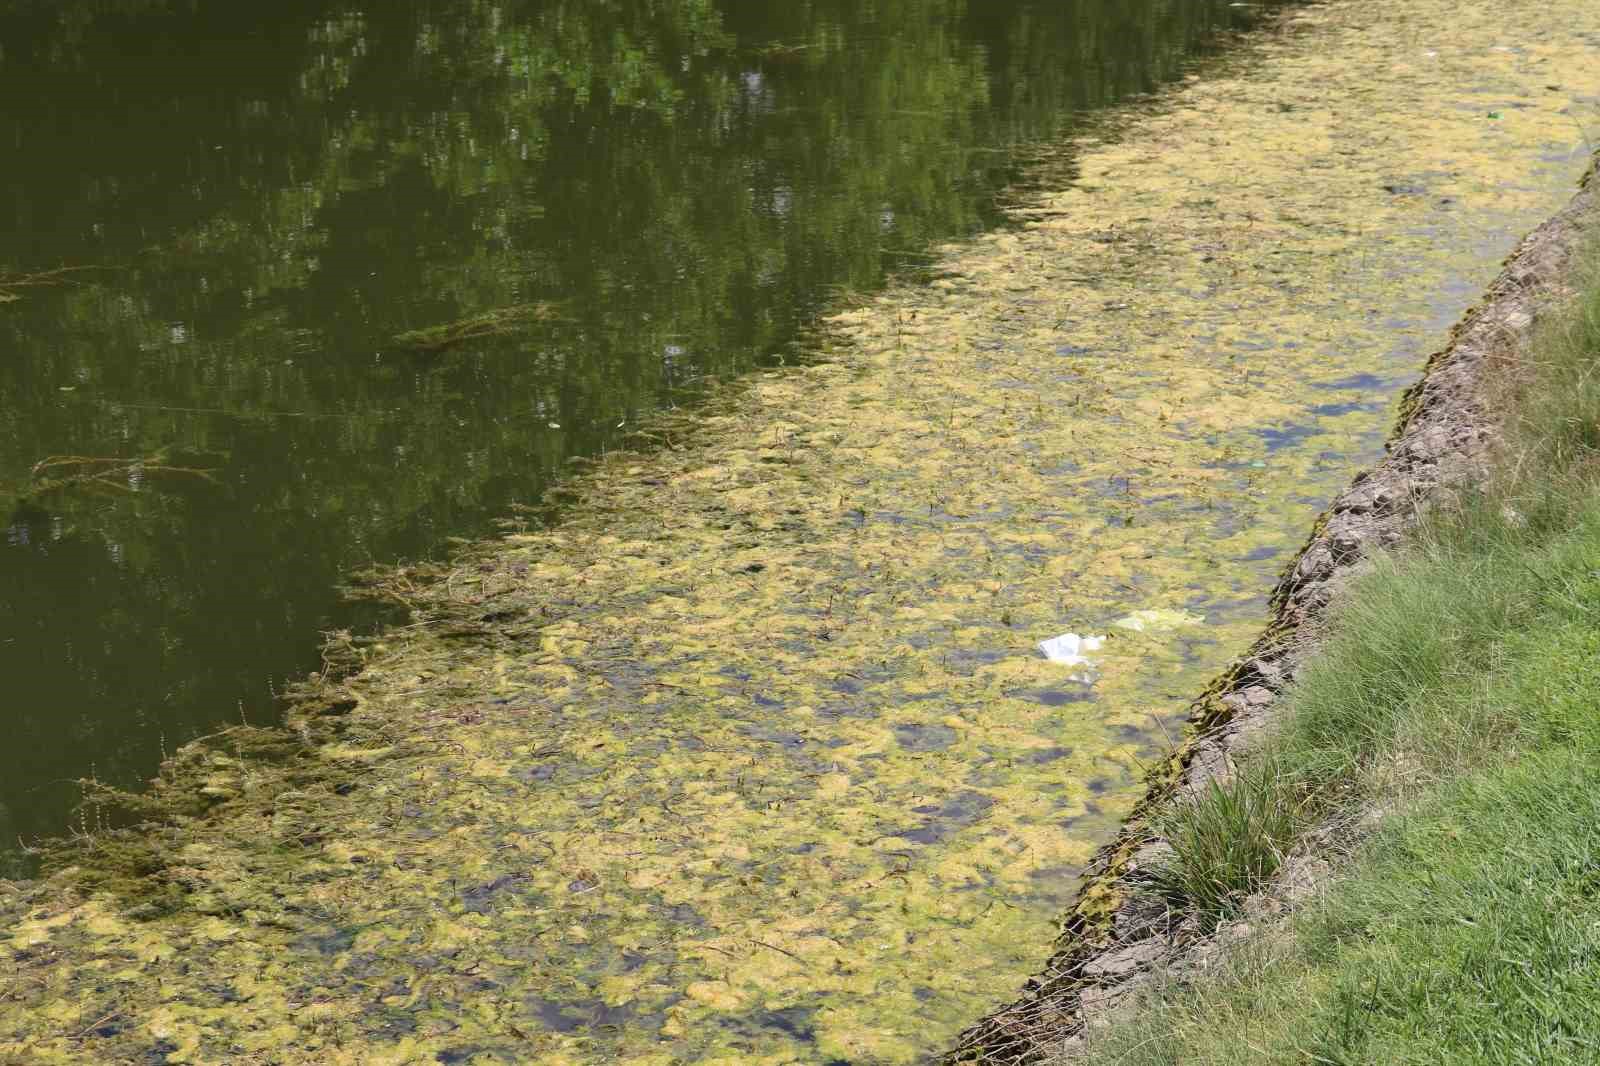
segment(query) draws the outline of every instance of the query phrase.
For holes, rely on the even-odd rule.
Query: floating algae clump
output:
[[[1258,628],[1271,576],[1321,504],[1380,444],[1399,385],[1512,239],[1560,204],[1579,169],[1576,95],[1596,91],[1596,44],[1577,29],[1587,4],[1386,3],[1343,0],[1295,15],[1229,72],[1126,114],[1115,143],[1075,145],[1078,184],[1036,202],[1018,229],[943,251],[928,285],[900,287],[832,322],[826,363],[759,377],[720,394],[657,455],[612,455],[574,482],[571,512],[558,527],[477,547],[446,574],[394,577],[418,621],[367,650],[362,670],[323,695],[341,733],[297,755],[293,788],[218,763],[217,807],[159,830],[158,877],[181,905],[137,922],[112,889],[83,900],[67,888],[72,872],[0,896],[0,1059],[47,1062],[907,1062],[929,1053],[1013,988],[1044,956],[1077,871],[1137,797],[1139,777],[1188,699]],[[1107,633],[1092,688],[1068,679],[1035,645],[1065,631]],[[1175,620],[1181,613],[1206,623],[1115,628],[1117,618]]]

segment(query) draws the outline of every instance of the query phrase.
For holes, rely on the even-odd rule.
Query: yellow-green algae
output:
[[[183,905],[129,916],[127,884],[81,899],[85,870],[1,890],[0,1062],[904,1062],[936,1049],[1040,962],[1079,868],[1132,804],[1167,723],[1259,626],[1271,570],[1390,422],[1385,382],[1413,367],[1516,236],[1556,208],[1583,164],[1581,125],[1596,125],[1600,43],[1589,2],[1341,1],[1303,11],[1251,45],[1248,60],[1127,114],[1114,140],[1072,146],[1079,181],[1028,210],[1024,227],[943,251],[931,284],[903,286],[831,321],[826,364],[764,376],[728,391],[656,454],[612,456],[575,482],[576,503],[558,527],[478,547],[448,576],[393,584],[420,613],[322,698],[341,710],[342,736],[315,749],[323,773],[297,768],[294,787],[216,745],[191,756],[219,808],[152,835],[154,875]],[[1066,630],[1096,631],[1137,610],[1187,610],[1206,624],[1159,635],[1112,629],[1092,698],[1033,646]]]

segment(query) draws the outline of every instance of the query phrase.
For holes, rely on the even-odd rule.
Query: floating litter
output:
[[[1182,627],[1204,623],[1204,617],[1185,612],[1163,609],[1136,611],[1112,623],[1116,627],[1136,632],[1163,632]]]
[[[1104,642],[1105,636],[1081,636],[1075,633],[1068,633],[1039,643],[1038,647],[1045,657],[1052,662],[1070,666],[1093,665],[1086,653],[1100,650]]]

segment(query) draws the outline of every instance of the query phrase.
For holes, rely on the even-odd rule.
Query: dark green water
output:
[[[353,567],[442,554],[450,537],[482,535],[517,502],[535,503],[569,458],[615,446],[647,411],[693,397],[697,381],[795,357],[805,324],[845,292],[870,290],[938,242],[998,224],[1000,199],[1024,170],[1029,147],[1059,136],[1094,108],[1159,85],[1252,16],[1224,0],[420,0],[405,4],[318,0],[0,0],[0,631],[0,873],[14,841],[65,828],[81,776],[134,784],[171,748],[220,723],[276,719],[275,691],[318,665],[319,631],[375,622],[341,601],[336,586]],[[498,333],[419,351],[395,336],[494,312]],[[16,277],[64,267],[58,285],[18,285]],[[65,455],[103,463],[36,463]]]

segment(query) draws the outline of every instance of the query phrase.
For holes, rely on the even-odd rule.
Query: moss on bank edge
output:
[[[212,807],[149,830],[150,851],[107,856],[131,835],[90,834],[50,883],[4,889],[0,1054],[31,1062],[702,1062],[909,1062],[936,1048],[1035,967],[1084,862],[1118,825],[1191,694],[1259,627],[1266,587],[1315,511],[1382,443],[1390,396],[1514,238],[1557,208],[1580,165],[1573,116],[1596,65],[1573,0],[1527,7],[1509,30],[1503,5],[1347,0],[1300,12],[1252,44],[1244,62],[1129,113],[1116,142],[1074,144],[1079,184],[1040,199],[1013,230],[943,251],[926,286],[902,286],[830,323],[826,364],[757,377],[722,393],[692,421],[664,424],[657,452],[609,457],[572,483],[573,507],[556,527],[477,547],[443,571],[393,573],[386,585],[417,617],[361,651],[357,671],[323,691],[276,764],[235,765],[228,738],[185,754],[180,776],[201,776]],[[1204,616],[1204,625],[1116,637],[1091,687],[1037,655],[1036,641],[1153,609]],[[150,882],[164,893],[133,915],[126,899]],[[126,859],[132,876],[87,881]],[[1526,103],[1486,117],[1485,100]]]
[[[1175,974],[1125,1007],[1069,1059],[1147,1066],[1182,1063],[1592,1063],[1600,1043],[1600,781],[1595,765],[1600,748],[1600,491],[1600,247],[1589,247],[1579,295],[1500,382],[1508,425],[1488,481],[1440,503],[1404,548],[1380,560],[1342,597],[1328,642],[1297,682],[1283,726],[1251,757],[1275,772],[1247,778],[1261,802],[1302,811],[1301,832],[1319,831],[1359,810],[1384,815],[1319,898],[1286,923],[1269,923],[1230,948],[1217,972],[1198,977]],[[1226,924],[1242,917],[1237,904],[1260,883],[1234,882],[1224,906],[1175,892],[1173,902]],[[1222,877],[1201,851],[1174,857],[1185,882]],[[1205,852],[1247,849],[1249,841],[1224,831]],[[1213,798],[1177,817],[1199,828]]]

